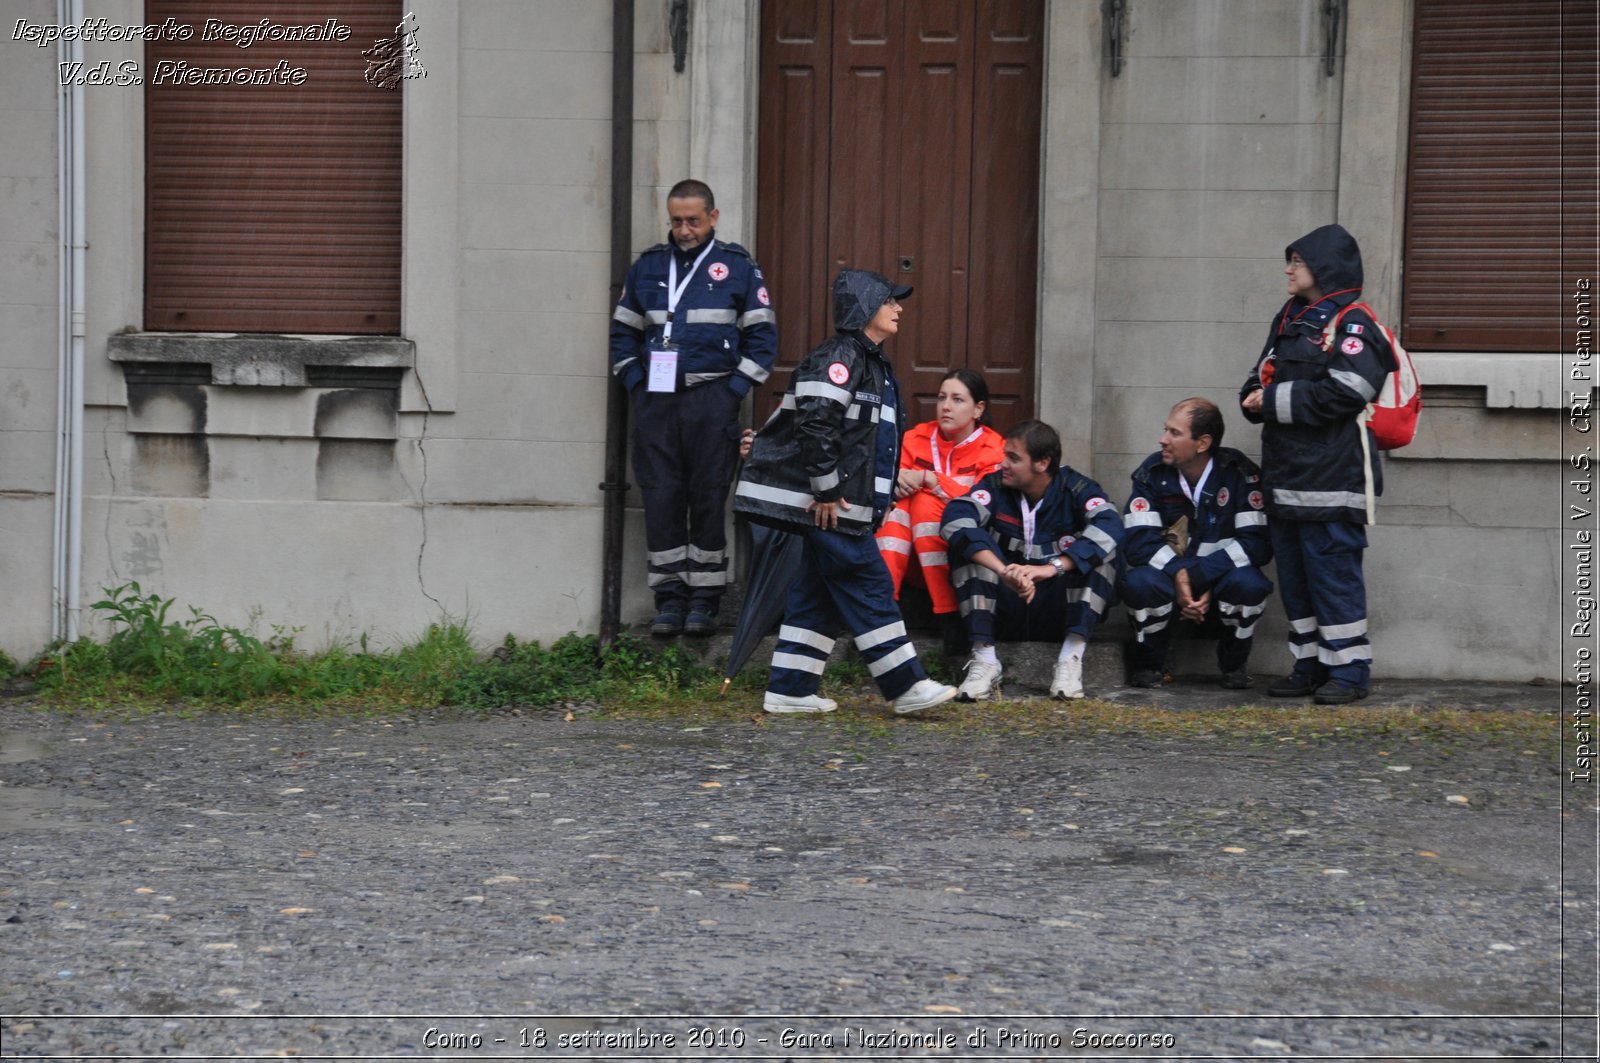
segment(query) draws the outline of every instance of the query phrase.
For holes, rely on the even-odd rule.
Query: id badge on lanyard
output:
[[[677,280],[677,260],[675,254],[669,252],[669,272],[667,318],[661,342],[650,346],[648,353],[649,364],[646,390],[657,393],[670,393],[675,391],[678,377],[679,350],[671,339],[673,319],[676,307],[702,262],[716,244],[713,239],[695,260],[681,283]]]

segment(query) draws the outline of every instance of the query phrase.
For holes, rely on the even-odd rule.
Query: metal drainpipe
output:
[[[631,234],[633,148],[634,44],[634,0],[613,0],[612,153],[611,178],[611,305],[617,304],[632,259]],[[629,485],[626,481],[627,396],[620,382],[608,373],[606,424],[605,481],[598,485],[603,495],[603,580],[599,639],[603,649],[615,641],[621,628],[621,607],[625,502]]]
[[[52,589],[52,639],[70,642],[78,640],[81,587],[83,476],[86,245],[84,241],[86,186],[83,88],[69,82],[62,86],[58,104],[58,156],[60,199],[60,345],[58,371],[58,419]],[[58,0],[58,25],[76,25],[82,20],[81,0]],[[61,42],[61,61],[66,64],[84,62],[82,39]]]

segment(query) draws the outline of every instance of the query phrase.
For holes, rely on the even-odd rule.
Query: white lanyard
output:
[[[669,254],[669,276],[667,310],[667,320],[664,327],[663,340],[670,343],[673,317],[675,308],[705,257],[710,253],[715,243],[714,239],[707,243],[706,247],[695,260],[681,284],[677,281],[677,263],[675,251]]]
[[[932,435],[932,455],[935,472],[941,476],[945,474],[945,463],[941,456],[939,446],[941,437],[936,428]],[[975,425],[973,431],[961,441],[953,444],[951,448],[949,463],[953,470],[956,449],[967,444],[977,437],[982,427]]]
[[[1189,485],[1186,477],[1180,472],[1179,477],[1180,483],[1185,495],[1194,507],[1197,515],[1199,511],[1199,499],[1202,495],[1205,484],[1214,465],[1214,461],[1208,461],[1208,464],[1192,490]]]
[[[1031,505],[1025,495],[1018,494],[1022,512],[1023,530],[1024,557],[1027,557],[1027,548],[1033,544],[1036,527],[1036,511],[1043,503],[1043,497],[1038,504]]]

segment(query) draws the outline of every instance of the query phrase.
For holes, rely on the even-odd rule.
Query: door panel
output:
[[[992,393],[991,422],[1002,428],[1032,415],[1037,301],[1037,215],[1044,6],[1039,0],[763,0],[758,251],[779,305],[780,367],[757,401],[758,424],[775,405],[797,360],[832,331],[828,287],[841,265],[872,269],[915,287],[898,335],[886,345],[917,421],[930,417],[938,382],[947,368],[969,366],[985,373]]]

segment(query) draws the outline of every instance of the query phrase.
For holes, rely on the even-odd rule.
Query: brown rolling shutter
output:
[[[405,13],[398,0],[325,0],[294,2],[146,0],[146,24],[174,23],[195,29],[188,41],[148,41],[142,71],[146,96],[146,218],[145,329],[172,331],[399,334],[400,327],[402,91],[369,84],[363,51],[390,37]],[[348,40],[303,41],[259,40],[242,49],[237,40],[203,40],[210,19],[238,27],[325,25],[329,18],[351,29]],[[180,67],[282,71],[305,70],[302,84],[179,83]]]
[[[1597,8],[1593,0],[1416,0],[1404,278],[1402,338],[1414,350],[1555,351],[1561,349],[1563,310],[1577,277],[1592,275],[1597,236],[1594,192],[1596,177]]]

